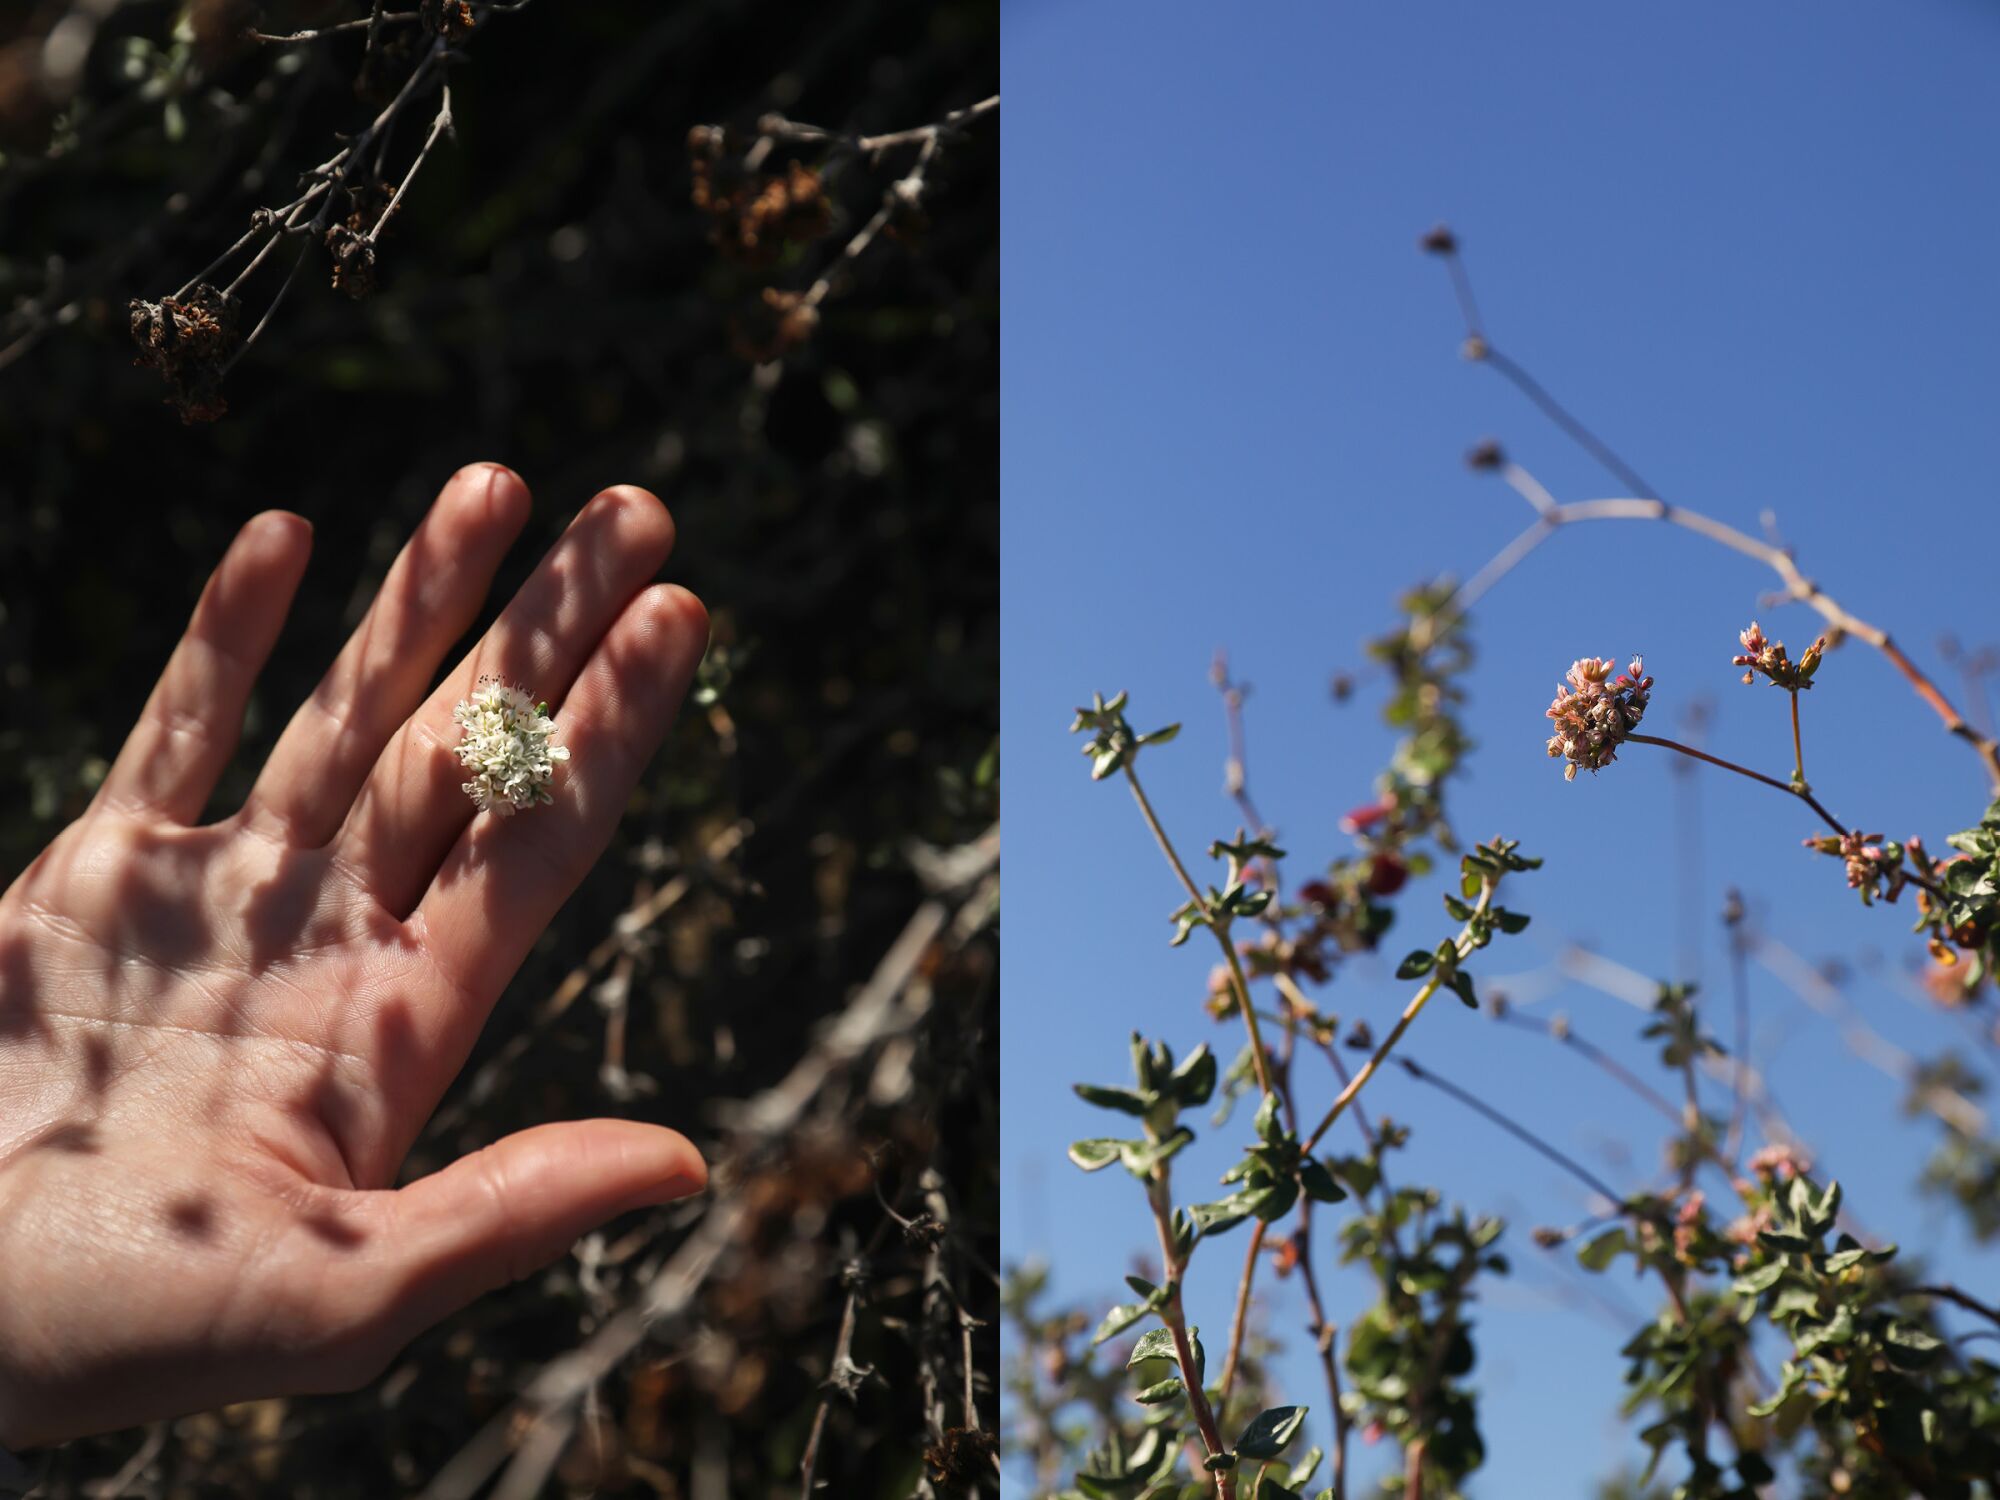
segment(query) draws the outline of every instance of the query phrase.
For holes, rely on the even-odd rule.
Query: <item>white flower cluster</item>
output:
[[[569,759],[569,749],[551,743],[555,722],[522,691],[495,678],[481,677],[471,700],[461,700],[453,710],[453,719],[462,726],[462,737],[455,754],[474,776],[461,786],[482,811],[491,809],[503,817],[538,803],[551,803],[555,763]]]

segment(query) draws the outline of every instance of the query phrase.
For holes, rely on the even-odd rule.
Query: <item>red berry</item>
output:
[[[1402,888],[1407,879],[1407,868],[1394,853],[1383,852],[1376,855],[1371,862],[1367,883],[1371,893],[1381,896],[1391,895]]]

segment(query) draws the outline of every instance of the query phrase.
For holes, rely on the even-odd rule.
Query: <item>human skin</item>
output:
[[[527,487],[506,468],[477,464],[452,477],[390,571],[366,618],[280,738],[243,808],[215,823],[198,820],[236,744],[246,702],[308,564],[310,525],[282,511],[257,516],[235,537],[96,799],[0,897],[0,1444],[18,1450],[242,1399],[353,1388],[374,1377],[409,1339],[451,1311],[562,1256],[576,1238],[615,1215],[701,1190],[706,1168],[692,1144],[670,1129],[613,1119],[537,1124],[399,1189],[398,1168],[530,947],[600,854],[689,685],[707,643],[707,614],[685,589],[650,583],[674,542],[667,510],[643,489],[614,487],[588,503],[485,635],[428,696],[438,665],[475,619],[498,565],[530,515]],[[554,803],[504,818],[477,811],[461,789],[452,707],[492,673],[549,702],[570,761],[557,772]]]

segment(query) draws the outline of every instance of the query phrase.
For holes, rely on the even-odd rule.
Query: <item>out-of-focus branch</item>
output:
[[[1755,538],[1709,517],[1666,502],[1614,451],[1568,411],[1520,365],[1497,348],[1479,320],[1456,237],[1442,225],[1425,236],[1422,246],[1445,259],[1468,327],[1462,351],[1469,360],[1491,366],[1632,491],[1635,497],[1555,503],[1546,490],[1489,444],[1477,451],[1474,466],[1501,472],[1538,512],[1536,521],[1474,576],[1447,612],[1457,614],[1562,525],[1597,520],[1654,520],[1689,530],[1772,568],[1784,585],[1783,599],[1805,603],[1827,620],[1837,634],[1856,636],[1883,654],[1944,723],[1946,731],[1974,747],[1996,788],[2000,788],[2000,741],[1971,725],[1938,687],[1882,629],[1849,612],[1802,572],[1789,549]]]
[[[733,1189],[756,1162],[780,1146],[832,1082],[865,1063],[886,1043],[917,1031],[931,1011],[930,959],[940,943],[962,947],[992,920],[998,905],[999,834],[996,826],[975,843],[983,851],[976,876],[966,888],[927,897],[879,962],[873,974],[780,1082],[724,1114],[732,1139],[711,1172],[711,1209],[637,1296],[578,1348],[546,1364],[519,1396],[433,1477],[421,1500],[468,1500],[504,1468],[501,1486],[525,1495],[538,1493],[576,1426],[585,1395],[657,1329],[684,1317],[751,1217],[751,1206]]]

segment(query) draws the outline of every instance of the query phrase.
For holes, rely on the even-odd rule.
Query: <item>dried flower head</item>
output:
[[[504,817],[520,809],[553,801],[554,765],[569,758],[569,749],[550,743],[555,727],[544,704],[535,704],[526,692],[495,677],[482,677],[473,696],[456,704],[452,718],[462,726],[462,739],[455,752],[474,777],[461,786],[483,812],[489,809]]]
[[[833,214],[818,170],[798,161],[788,162],[782,170],[756,171],[729,152],[727,135],[717,127],[696,126],[689,135],[692,204],[709,218],[710,239],[727,255],[750,264],[766,264],[789,243],[807,243],[829,232]]]
[[[1626,672],[1613,677],[1614,664],[1608,659],[1584,658],[1573,663],[1546,713],[1556,729],[1546,743],[1547,755],[1566,759],[1565,779],[1574,780],[1578,768],[1595,771],[1614,761],[1616,749],[1642,720],[1654,679],[1644,675],[1642,658],[1633,657]]]
[[[332,262],[331,283],[334,289],[357,300],[370,294],[377,286],[377,244],[392,222],[384,217],[395,195],[385,183],[350,185],[346,190],[351,212],[340,222],[328,227],[323,240]]]
[[[1732,658],[1732,664],[1747,668],[1742,677],[1743,684],[1752,684],[1760,673],[1775,685],[1795,692],[1809,689],[1827,645],[1826,636],[1819,637],[1796,664],[1790,661],[1783,643],[1768,640],[1755,620],[1739,634],[1740,653]]]
[[[474,29],[476,20],[469,0],[420,0],[418,12],[424,31],[429,35],[441,37],[449,41],[456,41],[469,34]]]
[[[154,304],[137,298],[130,303],[130,329],[139,353],[134,363],[156,370],[170,385],[170,402],[177,407],[184,423],[214,421],[227,411],[220,384],[230,361],[242,343],[237,330],[238,300],[204,281],[193,286],[184,297],[167,297]]]
[[[806,301],[806,294],[767,286],[761,291],[760,301],[743,316],[732,321],[732,341],[736,354],[754,364],[778,359],[808,342],[819,321],[818,309]]]

